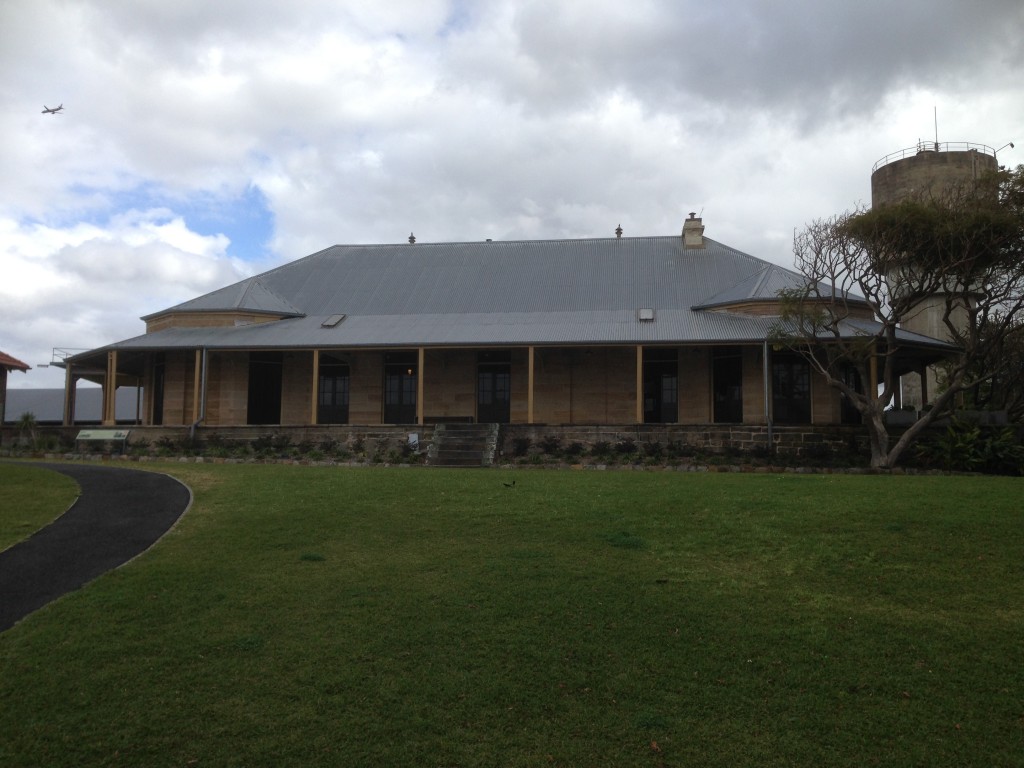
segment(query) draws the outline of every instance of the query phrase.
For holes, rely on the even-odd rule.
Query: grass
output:
[[[194,507],[174,531],[146,555],[37,613],[0,637],[0,764],[7,766],[366,766],[712,766],[1019,765],[1024,749],[1024,540],[1019,502],[1023,481],[1010,478],[350,469],[243,465],[167,465],[196,491]]]
[[[78,491],[77,483],[67,477],[28,464],[0,464],[0,552],[28,536],[54,519],[68,509],[77,497]]]

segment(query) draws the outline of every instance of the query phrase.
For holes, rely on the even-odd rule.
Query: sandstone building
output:
[[[833,425],[860,421],[799,355],[774,349],[769,339],[779,311],[778,291],[798,285],[801,276],[705,237],[702,220],[691,214],[679,235],[588,239],[499,242],[421,243],[335,246],[146,317],[146,333],[68,358],[65,424],[73,422],[75,382],[84,378],[104,385],[104,422],[113,424],[116,387],[142,386],[142,425],[222,429],[252,425],[321,427],[327,425],[425,425],[453,422],[533,425],[627,425],[644,424]],[[900,332],[897,354],[907,372],[948,353],[948,345],[916,333]],[[849,334],[860,334],[873,323],[866,305],[862,317],[850,319]]]

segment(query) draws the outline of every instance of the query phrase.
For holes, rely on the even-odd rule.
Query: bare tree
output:
[[[1013,360],[998,351],[1020,334],[1024,306],[1024,165],[1011,172],[1003,170],[972,184],[945,191],[943,195],[854,211],[811,223],[794,238],[795,267],[807,279],[804,287],[786,292],[775,341],[802,353],[811,365],[859,411],[868,429],[872,467],[891,467],[930,423],[953,406],[958,393],[987,386],[1006,375]],[[947,342],[957,350],[946,359],[941,390],[932,402],[893,443],[883,417],[897,391],[902,364],[915,346],[900,327],[915,315],[927,310],[940,320]],[[857,388],[846,373],[852,366],[865,386]]]

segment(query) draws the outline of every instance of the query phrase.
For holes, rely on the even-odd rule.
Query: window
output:
[[[742,347],[716,347],[713,351],[712,378],[713,400],[713,422],[718,423],[743,423],[742,360]]]
[[[652,348],[644,350],[643,365],[643,395],[644,423],[674,423],[678,421],[678,352],[675,348],[667,349]]]
[[[775,353],[772,357],[772,391],[773,421],[778,424],[806,424],[811,422],[811,391],[809,363],[800,355],[793,353]]]
[[[479,352],[477,364],[477,421],[481,423],[508,423],[510,419],[511,385],[511,354],[507,351]]]
[[[346,424],[349,418],[350,372],[348,363],[337,357],[330,355],[321,355],[318,378],[318,386],[317,421],[322,424]]]
[[[416,403],[418,376],[416,356],[403,353],[390,353],[385,356],[384,396],[383,423],[394,424],[410,424],[416,422]]]

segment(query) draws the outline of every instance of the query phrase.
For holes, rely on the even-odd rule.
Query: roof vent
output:
[[[415,234],[411,233],[410,234],[408,240],[409,244],[415,244],[416,240]]]
[[[688,249],[703,249],[705,246],[703,238],[704,227],[701,218],[696,216],[696,212],[690,212],[689,218],[685,220],[682,232],[684,247]]]
[[[615,229],[615,233],[617,238],[621,238],[623,233],[623,230],[620,223]]]

